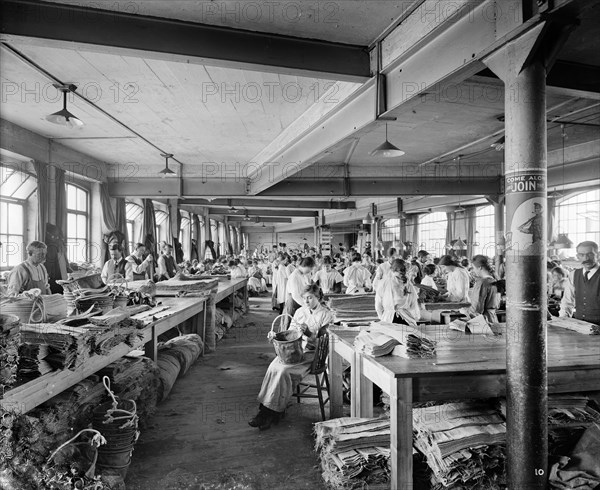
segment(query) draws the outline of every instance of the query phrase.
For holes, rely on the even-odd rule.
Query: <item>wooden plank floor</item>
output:
[[[148,428],[142,433],[134,451],[126,482],[128,490],[215,489],[245,489],[252,490],[324,488],[317,465],[318,461],[313,449],[312,423],[321,419],[316,400],[305,400],[289,408],[285,419],[277,426],[262,432],[246,423],[257,411],[256,397],[268,365],[275,356],[272,346],[266,340],[266,334],[275,316],[270,304],[270,297],[250,298],[250,311],[238,324],[255,324],[231,329],[224,340],[218,343],[216,352],[200,359],[185,376],[177,381],[168,399],[158,406]]]

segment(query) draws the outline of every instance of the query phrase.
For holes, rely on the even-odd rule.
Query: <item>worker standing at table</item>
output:
[[[373,281],[373,287],[377,288],[378,283],[384,279],[390,271],[391,265],[393,261],[397,258],[396,253],[397,252],[395,248],[390,248],[388,252],[388,260],[382,263],[377,267]]]
[[[469,298],[468,294],[470,282],[470,276],[467,270],[461,266],[458,262],[449,255],[445,255],[440,258],[439,264],[443,272],[447,272],[447,291],[443,296],[452,302],[469,302]]]
[[[173,247],[169,244],[164,244],[162,249],[162,253],[159,257],[157,261],[158,271],[159,280],[167,280],[174,277],[177,273],[177,269],[174,258],[172,255],[172,251]]]
[[[326,256],[323,260],[322,268],[318,270],[314,276],[313,281],[321,287],[323,294],[341,292],[341,284],[344,280],[341,274],[336,270],[332,268],[333,262],[330,256]]]
[[[136,246],[135,251],[126,258],[127,263],[125,271],[126,273],[126,278],[128,281],[148,279],[148,269],[152,263],[153,259],[151,254],[144,258],[144,254],[146,253],[146,249],[145,245],[141,243],[137,243]]]
[[[32,241],[26,247],[28,258],[23,262],[12,269],[8,281],[7,292],[9,296],[16,296],[25,291],[36,288],[41,290],[42,294],[47,295],[51,294],[49,283],[49,277],[46,269],[44,265],[47,253],[47,247],[45,243],[38,241]]]
[[[418,303],[418,296],[415,287],[408,281],[405,261],[401,259],[396,259],[391,263],[390,271],[376,287],[375,306],[378,316],[381,321],[408,325],[415,325],[420,317],[420,309]]]
[[[366,292],[371,289],[370,273],[362,264],[362,259],[359,253],[354,253],[352,260],[352,265],[345,270],[343,280],[346,287],[346,294],[361,294]]]
[[[301,307],[303,300],[302,296],[305,288],[311,284],[312,274],[315,264],[313,257],[306,257],[301,259],[297,268],[290,275],[287,282],[287,288],[286,301],[283,312],[290,316],[285,318],[284,319],[283,324],[286,329],[289,324],[289,317],[293,317],[293,316],[297,309]]]
[[[563,297],[561,301],[560,317],[572,316],[575,318],[598,325],[600,325],[600,276],[598,260],[598,244],[592,241],[584,241],[579,244],[576,249],[577,257],[583,267],[574,271],[572,281],[566,283]]]
[[[121,246],[114,242],[109,248],[109,254],[111,258],[105,263],[101,273],[101,278],[104,283],[107,284],[110,278],[116,274],[120,274],[124,278],[126,274],[126,268],[127,262],[123,255]]]

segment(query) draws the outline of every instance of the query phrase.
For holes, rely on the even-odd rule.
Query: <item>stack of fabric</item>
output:
[[[0,314],[0,396],[14,385],[17,380],[17,374],[19,359],[19,345],[20,341],[19,330],[20,323],[18,317],[14,315],[10,315]]]
[[[589,335],[600,335],[600,325],[593,324],[585,321],[573,318],[561,317],[553,317],[552,320],[548,321],[548,325],[549,325],[574,331],[582,334]]]
[[[96,289],[86,288],[79,289],[76,293],[77,295],[76,304],[79,311],[83,311],[87,310],[91,307],[94,306],[103,312],[107,312],[113,309],[114,301],[114,297],[110,294],[110,290],[108,286],[104,286]]]
[[[390,427],[389,420],[379,419],[347,418],[341,418],[315,423],[315,435],[316,439],[315,448],[320,457],[323,480],[333,488],[363,488],[367,485],[379,484],[389,481],[390,435]]]
[[[370,333],[366,331],[363,331],[359,333],[354,342],[355,349],[371,356],[376,357],[382,356],[390,354],[399,343],[397,340],[384,334],[376,333]]]
[[[335,315],[336,321],[346,324],[348,326],[355,326],[368,324],[369,321],[377,320],[378,318],[375,308],[375,294],[363,294],[357,295],[335,294],[329,296],[328,305]]]
[[[136,402],[138,416],[141,424],[145,424],[152,413],[154,413],[158,400],[158,392],[160,381],[158,365],[150,359],[145,357],[124,357],[107,366],[98,372],[99,377],[108,376],[111,381],[111,388],[120,399],[130,399]]]
[[[406,325],[402,325],[385,322],[371,322],[369,329],[372,334],[382,334],[396,340],[398,345],[392,350],[392,355],[410,359],[427,358],[433,358],[436,354],[436,348],[437,342],[430,336],[424,333],[421,328]]]
[[[198,292],[216,290],[218,287],[218,279],[180,280],[174,278],[167,280],[156,283],[156,287],[157,293],[163,294],[167,293],[171,293],[174,295],[181,292]]]
[[[49,323],[41,323],[39,324],[22,324],[20,329],[21,341],[25,346],[21,355],[25,355],[30,360],[34,360],[34,356],[39,360],[44,360],[54,369],[75,369],[84,363],[89,357],[89,350],[87,346],[87,336],[81,328]]]
[[[430,482],[432,488],[436,490],[456,486],[467,489],[486,488],[499,488],[504,482],[506,427],[504,419],[496,409],[489,403],[477,401],[451,403],[413,409],[413,425],[415,434],[414,445],[424,456],[432,472]]]

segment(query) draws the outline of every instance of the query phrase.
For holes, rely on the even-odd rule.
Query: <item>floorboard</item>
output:
[[[277,426],[262,432],[246,423],[257,411],[256,397],[268,365],[275,356],[272,345],[266,341],[266,335],[275,316],[270,304],[270,297],[250,298],[250,310],[217,346],[217,351],[200,359],[185,376],[177,381],[168,399],[160,405],[136,445],[126,482],[128,490],[231,489],[265,490],[278,489],[325,489],[321,479],[316,455],[313,451],[312,423],[321,419],[316,400],[305,400],[290,407],[284,420]]]

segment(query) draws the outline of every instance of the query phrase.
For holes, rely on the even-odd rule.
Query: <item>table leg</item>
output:
[[[412,455],[413,441],[412,396],[412,378],[400,378],[392,380],[390,398],[391,462],[391,490],[413,490],[413,459]]]
[[[145,352],[145,356],[156,362],[157,358],[157,339],[156,330],[154,325],[152,325],[151,330],[151,337],[149,341],[145,344],[144,348]]]
[[[342,357],[335,351],[335,344],[340,341],[335,336],[331,335],[330,337],[329,350],[329,367],[330,389],[329,397],[330,399],[330,419],[341,417],[343,414],[343,382]]]
[[[234,290],[231,295],[231,314],[232,324],[235,323],[234,317],[235,307],[235,290]]]
[[[352,381],[351,394],[352,417],[373,417],[373,385],[372,381],[365,377],[362,373],[363,369],[362,365],[363,361],[363,355],[356,351],[354,365],[351,369],[351,377]]]
[[[204,356],[205,351],[206,339],[206,329],[207,315],[207,311],[208,303],[206,302],[205,301],[203,311],[202,332],[202,351],[201,355]]]

